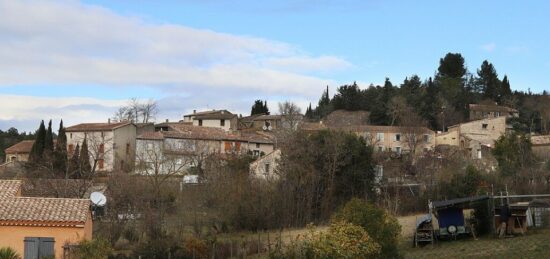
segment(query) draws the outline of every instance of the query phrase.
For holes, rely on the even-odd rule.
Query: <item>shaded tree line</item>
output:
[[[6,158],[5,155],[5,149],[21,141],[26,140],[30,140],[34,139],[34,134],[30,132],[24,132],[20,133],[16,128],[12,127],[5,131],[0,130],[0,164],[4,162]]]
[[[548,133],[550,128],[550,99],[546,91],[540,94],[535,94],[530,91],[512,91],[508,76],[499,77],[495,66],[487,60],[483,61],[480,67],[474,72],[470,72],[466,66],[463,56],[459,53],[449,53],[439,60],[439,65],[434,76],[423,80],[419,76],[415,75],[405,78],[401,84],[395,84],[387,77],[383,85],[371,85],[366,88],[362,89],[355,83],[338,87],[334,95],[330,98],[328,86],[323,92],[316,106],[309,106],[306,110],[305,117],[311,120],[320,120],[334,110],[342,109],[351,111],[360,110],[370,111],[370,123],[376,125],[410,125],[410,121],[404,122],[411,115],[420,118],[414,121],[415,126],[427,126],[435,130],[445,130],[447,127],[467,120],[469,113],[469,104],[479,103],[483,101],[489,101],[505,106],[518,109],[521,117],[513,121],[516,129],[526,132],[533,132]]]

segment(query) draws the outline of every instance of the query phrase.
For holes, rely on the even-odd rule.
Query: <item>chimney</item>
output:
[[[196,110],[193,110],[193,114],[197,113],[196,112]]]
[[[111,122],[111,119],[109,117],[108,119],[108,124],[112,123]]]
[[[166,123],[170,122],[169,121],[169,119],[166,119]]]

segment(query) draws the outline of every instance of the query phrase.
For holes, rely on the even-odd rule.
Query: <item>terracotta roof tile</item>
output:
[[[17,143],[9,147],[5,150],[5,153],[30,153],[31,150],[34,143],[34,140],[24,140],[22,141]]]
[[[145,132],[137,137],[137,139],[158,140],[160,140],[164,139],[164,137],[163,132],[159,132],[161,131],[157,132]]]
[[[8,198],[11,197],[15,197],[18,192],[21,188],[21,181],[17,180],[0,180],[0,199]]]
[[[68,132],[73,131],[71,132],[78,131],[107,131],[115,129],[124,126],[132,124],[131,122],[115,122],[111,123],[83,123],[79,124],[66,128],[67,133]]]
[[[29,197],[16,197],[17,190],[21,185],[21,181],[7,180],[0,180],[0,225],[12,225],[16,224],[35,225],[81,225],[85,223],[89,215],[90,200],[86,199],[45,198]]]

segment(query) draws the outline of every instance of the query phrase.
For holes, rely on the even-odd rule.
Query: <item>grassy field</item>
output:
[[[470,238],[462,240],[440,242],[432,246],[430,245],[420,248],[413,248],[411,239],[404,239],[400,247],[400,251],[405,258],[499,258],[550,258],[550,228],[543,230],[531,230],[524,236],[518,236],[511,238],[500,239],[491,237],[481,238],[477,240]]]

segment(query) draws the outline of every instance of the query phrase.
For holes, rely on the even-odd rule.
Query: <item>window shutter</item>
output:
[[[54,246],[55,242],[54,238],[45,237],[39,239],[39,256],[42,257],[46,257],[55,256],[54,250]]]
[[[39,239],[35,237],[26,237],[24,240],[24,259],[38,259],[39,243]]]

